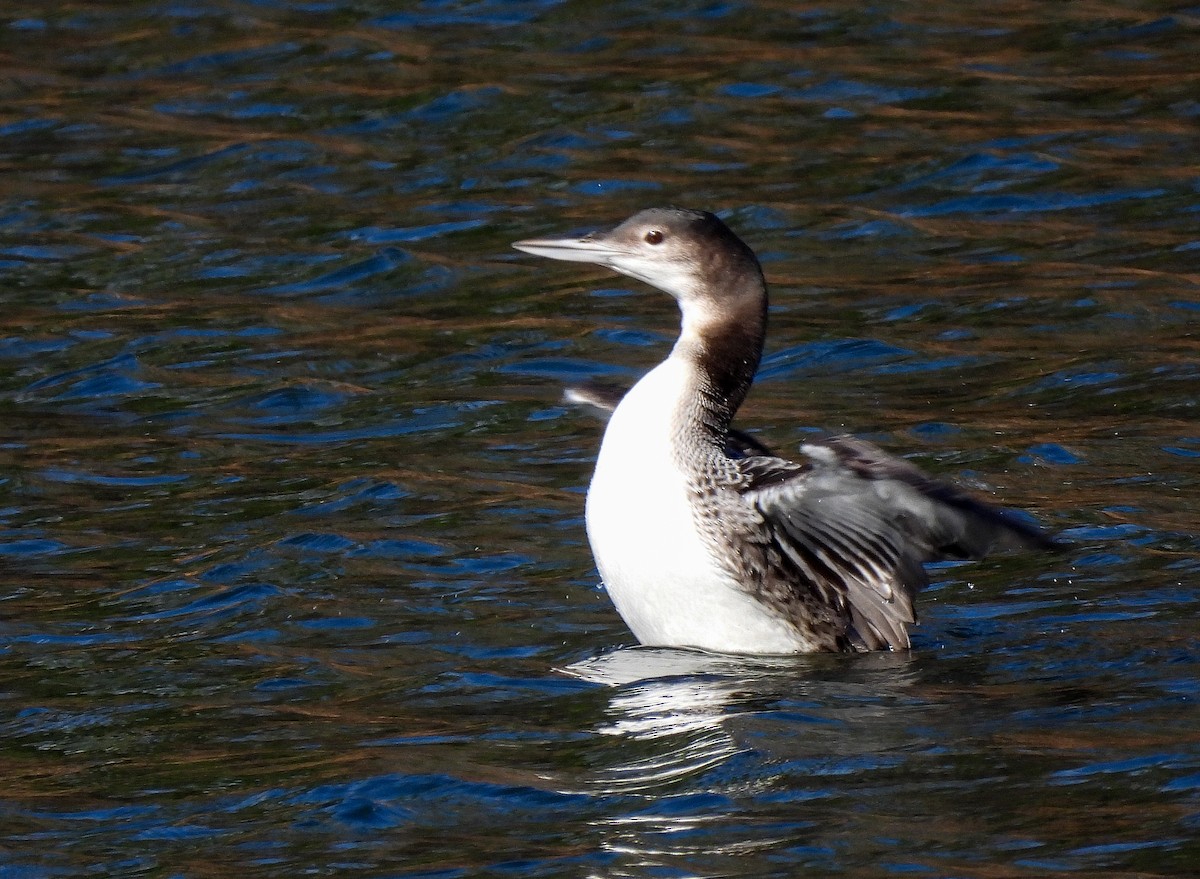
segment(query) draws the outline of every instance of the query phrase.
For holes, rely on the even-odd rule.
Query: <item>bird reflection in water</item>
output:
[[[797,842],[773,827],[746,820],[737,804],[742,796],[759,794],[777,783],[794,785],[796,766],[825,766],[842,761],[890,762],[903,743],[911,741],[911,728],[927,705],[912,689],[917,678],[916,661],[909,652],[862,654],[851,659],[822,656],[739,657],[686,650],[632,647],[580,661],[561,670],[568,675],[610,688],[605,720],[594,729],[608,740],[597,739],[596,765],[577,794],[645,797],[647,808],[598,821],[607,849],[632,859],[625,866],[642,867],[701,857],[719,872],[722,859]],[[822,798],[829,775],[818,771],[812,776],[813,798]],[[714,808],[713,799],[728,798],[729,809]]]

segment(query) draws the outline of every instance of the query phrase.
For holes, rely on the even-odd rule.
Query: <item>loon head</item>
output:
[[[524,252],[555,259],[599,264],[665,291],[678,301],[687,324],[689,317],[712,318],[750,306],[765,307],[765,285],[759,264],[752,250],[713,213],[675,208],[656,208],[640,211],[610,231],[593,233],[580,238],[532,239],[515,242],[512,246]]]

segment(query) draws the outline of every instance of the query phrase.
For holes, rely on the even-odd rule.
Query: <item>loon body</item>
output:
[[[923,562],[943,558],[978,558],[999,547],[1053,548],[1055,541],[1011,512],[982,503],[864,441],[844,436],[803,445],[807,464],[789,462],[729,426],[757,371],[765,335],[768,292],[760,266],[751,249],[711,212],[653,208],[638,213],[609,232],[579,238],[522,240],[512,246],[530,254],[602,265],[670,293],[682,311],[681,333],[669,356],[616,402],[611,391],[575,391],[575,399],[612,410],[587,496],[586,529],[600,574],[619,613],[642,644],[756,654],[908,648],[916,594],[927,583]]]

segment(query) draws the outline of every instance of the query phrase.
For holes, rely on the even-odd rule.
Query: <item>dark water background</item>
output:
[[[1151,877],[1200,875],[1199,545],[1200,7],[1166,3],[548,2],[6,2],[0,17],[0,879],[89,876],[150,877],[684,876]],[[774,298],[767,362],[740,421],[786,451],[815,429],[860,432],[932,470],[1031,510],[1073,543],[1064,557],[1012,557],[935,571],[911,654],[749,661],[636,649],[599,588],[583,535],[582,500],[600,428],[558,402],[561,384],[586,377],[630,381],[665,354],[677,322],[667,298],[587,267],[535,261],[508,249],[515,238],[610,225],[638,208],[667,202],[717,210],[763,255]]]

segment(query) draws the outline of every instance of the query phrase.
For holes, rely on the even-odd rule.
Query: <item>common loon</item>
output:
[[[979,558],[998,547],[1055,549],[1056,541],[1012,512],[988,505],[861,440],[844,435],[800,446],[809,461],[801,465],[775,456],[759,444],[731,442],[731,421],[753,382],[763,349],[767,309],[766,282],[754,252],[713,213],[658,207],[640,212],[610,231],[578,238],[522,240],[512,246],[533,255],[602,265],[671,294],[682,312],[681,332],[668,358],[643,377],[615,406],[606,429],[586,501],[586,529],[601,578],[618,611],[640,643],[727,653],[768,654],[909,648],[915,596],[928,581],[922,562],[945,558]],[[609,395],[591,396],[603,408]]]

